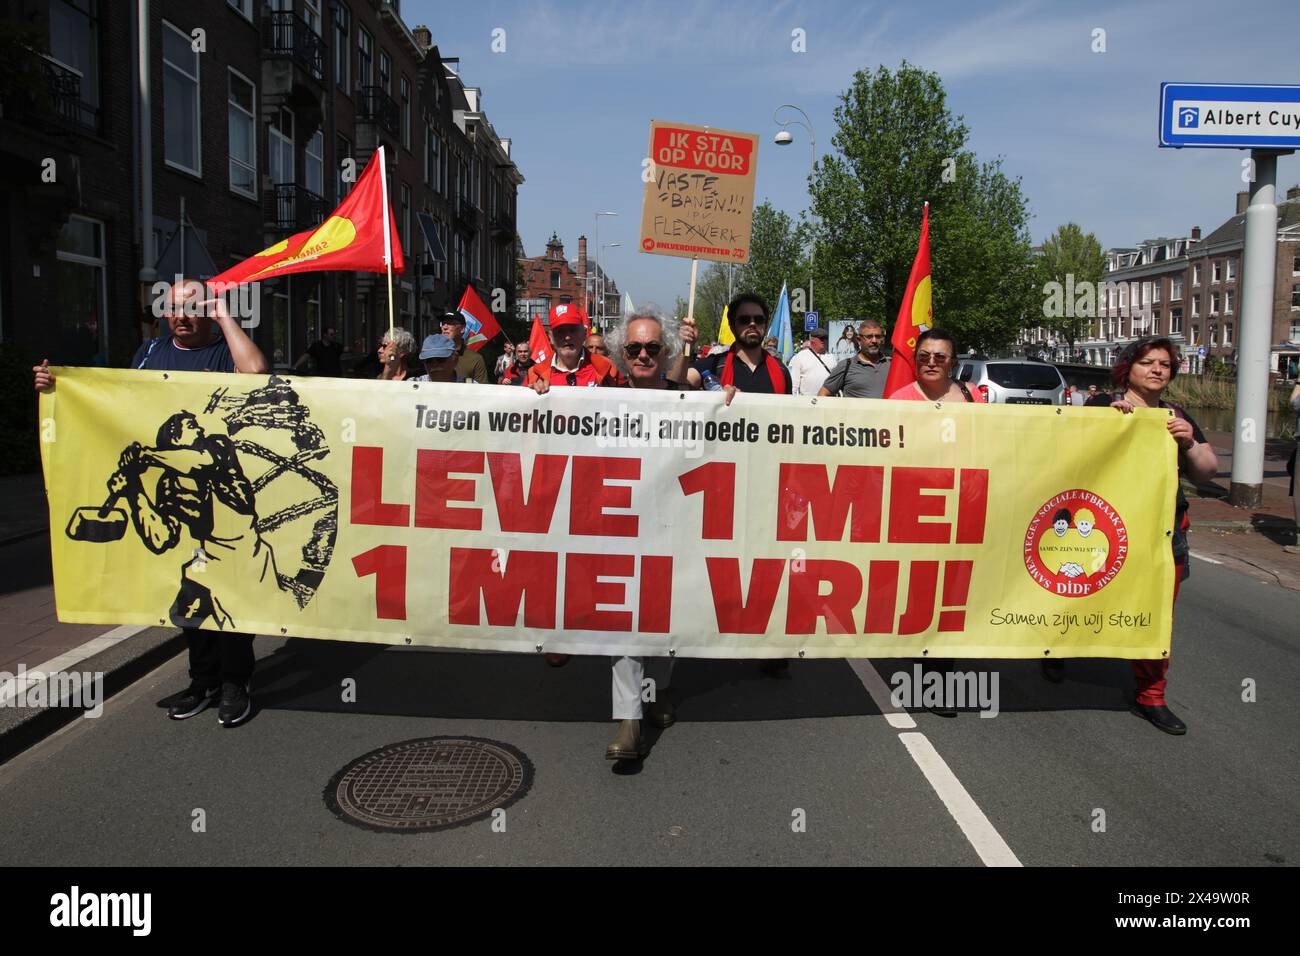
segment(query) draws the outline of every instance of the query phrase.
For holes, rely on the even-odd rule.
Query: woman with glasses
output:
[[[916,381],[894,391],[888,398],[898,400],[940,402],[944,401],[984,403],[985,399],[979,391],[972,392],[965,383],[955,380],[957,347],[954,338],[947,332],[937,328],[932,328],[922,333],[918,338],[914,354]]]
[[[667,370],[675,366],[679,357],[696,341],[696,328],[690,324],[680,324],[664,317],[651,306],[629,316],[608,336],[608,345],[618,367],[630,388],[690,390],[692,385],[676,382],[667,377]],[[606,750],[607,760],[636,760],[642,756],[640,722],[643,716],[642,689],[646,668],[641,657],[626,656],[612,659],[612,718],[619,721],[618,733]],[[655,658],[652,664],[655,673],[653,698],[648,709],[648,719],[659,728],[666,728],[676,720],[669,685],[672,669],[672,659]]]
[[[382,381],[402,381],[412,374],[413,365],[412,356],[415,350],[415,338],[409,331],[397,326],[385,335],[378,351],[378,357],[382,367],[377,378]]]
[[[1218,473],[1217,457],[1197,425],[1180,406],[1162,400],[1162,395],[1177,373],[1181,359],[1176,345],[1168,338],[1150,336],[1133,341],[1121,352],[1111,374],[1116,391],[1109,395],[1100,394],[1086,402],[1090,406],[1109,406],[1127,414],[1138,408],[1163,408],[1173,411],[1167,422],[1168,434],[1178,447],[1178,474],[1196,483],[1210,482]],[[1165,696],[1169,658],[1131,661],[1136,684],[1133,711],[1148,720],[1159,730],[1172,735],[1186,734],[1186,724],[1169,709]],[[1187,532],[1190,525],[1187,500],[1179,485],[1176,491],[1174,531],[1171,539],[1174,561],[1174,599],[1181,583],[1189,574]]]
[[[972,392],[963,382],[953,380],[956,365],[957,345],[952,335],[942,329],[932,328],[922,333],[918,338],[914,353],[917,380],[898,389],[888,396],[891,400],[984,403],[985,399],[979,391]],[[926,673],[933,672],[945,676],[953,669],[953,659],[927,659],[921,663]],[[939,704],[929,708],[932,713],[944,717],[956,717],[957,711],[954,702],[945,698]]]

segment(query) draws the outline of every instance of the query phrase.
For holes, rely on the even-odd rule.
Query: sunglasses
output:
[[[921,352],[917,354],[916,359],[918,365],[943,365],[952,360],[952,357],[944,353],[937,353]]]
[[[633,359],[637,357],[643,349],[650,358],[654,358],[659,355],[662,349],[662,343],[652,341],[645,343],[629,343],[624,345],[623,349],[625,356],[629,359]]]
[[[749,326],[761,326],[766,324],[766,318],[761,315],[745,315],[735,317],[733,323],[736,328],[743,328]]]

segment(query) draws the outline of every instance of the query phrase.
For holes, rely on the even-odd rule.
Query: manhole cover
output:
[[[446,736],[416,739],[392,744],[366,754],[346,766],[332,778],[324,793],[327,804],[342,819],[357,826],[384,831],[423,831],[445,829],[489,816],[492,810],[513,803],[530,789],[533,776],[533,765],[521,751],[507,744],[483,738]]]

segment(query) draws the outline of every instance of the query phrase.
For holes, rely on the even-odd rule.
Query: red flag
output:
[[[471,350],[478,351],[492,338],[501,332],[500,326],[475,292],[472,286],[467,286],[458,308],[466,323],[465,345]]]
[[[922,228],[916,256],[891,338],[893,349],[884,395],[888,397],[897,390],[917,380],[914,354],[918,335],[933,326],[930,267],[930,256],[927,201],[924,207]]]
[[[551,346],[547,334],[539,316],[535,316],[531,329],[529,341],[529,348],[533,361],[539,363],[545,361],[550,355]]]
[[[208,281],[208,285],[220,291],[223,287],[299,272],[337,270],[386,272],[383,226],[385,207],[382,146],[372,157],[352,191],[329,217],[319,226],[294,235],[256,254]],[[394,273],[403,273],[405,265],[395,221],[389,204],[387,211]]]

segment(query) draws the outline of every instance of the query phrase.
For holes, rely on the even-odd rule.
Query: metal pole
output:
[[[599,225],[600,214],[599,212],[594,215],[595,225],[596,267],[596,272],[593,278],[593,311],[595,314],[592,318],[593,326],[598,323],[600,310],[599,293],[600,258]]]
[[[137,76],[140,116],[139,129],[140,135],[142,248],[142,261],[138,276],[140,283],[153,283],[158,277],[155,269],[156,255],[153,245],[152,146],[152,124],[150,72],[149,0],[137,0],[138,18],[138,41],[139,51]]]
[[[1254,508],[1261,505],[1268,397],[1268,375],[1277,250],[1276,153],[1252,149],[1255,178],[1251,185],[1249,206],[1246,211],[1241,290],[1241,325],[1239,331],[1230,503],[1238,507]]]
[[[814,224],[814,232],[810,247],[809,301],[807,311],[814,311],[814,283],[815,263],[816,217],[810,206],[810,215]],[[815,176],[816,154],[815,136],[810,118],[808,124],[810,136],[810,151],[811,155],[809,185],[810,195],[810,202],[813,198],[811,194],[813,177]]]

